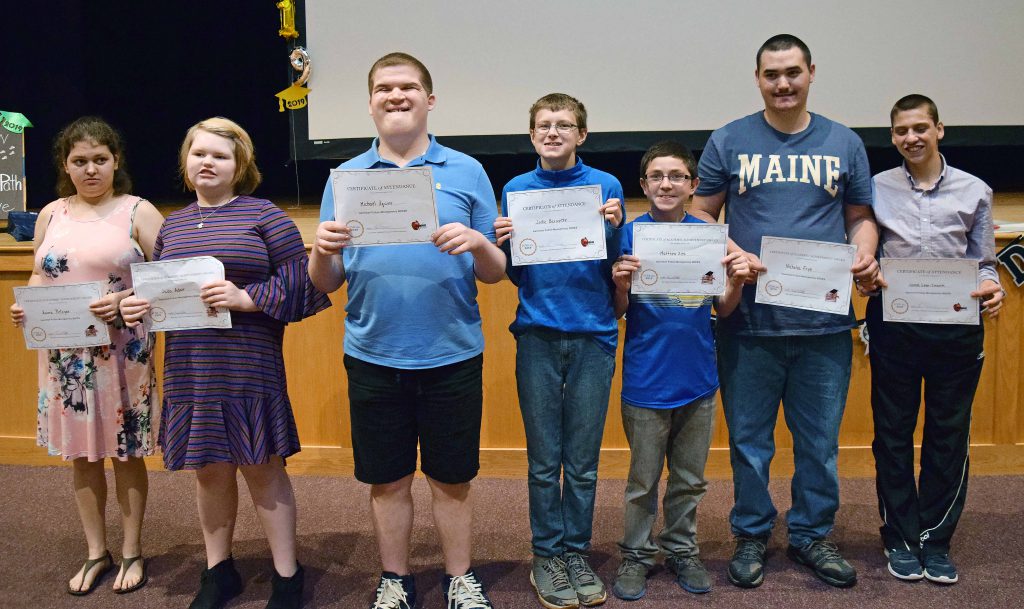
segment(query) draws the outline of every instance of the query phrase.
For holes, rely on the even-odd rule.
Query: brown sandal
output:
[[[122,574],[122,581],[128,570],[138,561],[142,560],[142,575],[139,581],[133,585],[128,587],[123,587],[113,590],[117,594],[125,594],[133,592],[141,588],[146,585],[148,578],[146,571],[147,563],[141,555],[128,558],[123,558],[121,563],[120,570]]]
[[[105,576],[113,567],[113,560],[108,550],[99,558],[86,560],[83,566],[82,573],[83,574],[82,583],[78,589],[72,588],[70,583],[68,584],[67,591],[70,595],[81,596],[90,594],[98,585]],[[85,578],[89,575],[93,568],[100,564],[105,564],[94,577],[88,587],[84,587]]]

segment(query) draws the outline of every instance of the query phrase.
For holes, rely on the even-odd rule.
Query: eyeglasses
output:
[[[559,123],[555,124],[545,123],[534,125],[534,131],[540,133],[548,133],[552,128],[561,134],[567,134],[577,127],[577,125],[566,123]]]
[[[683,174],[671,174],[667,175],[659,174],[652,174],[644,177],[644,180],[650,185],[660,185],[665,178],[668,178],[669,182],[677,185],[682,184],[688,180],[692,179],[692,176]]]

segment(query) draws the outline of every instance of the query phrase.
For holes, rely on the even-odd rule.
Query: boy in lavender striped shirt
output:
[[[968,450],[972,403],[983,364],[984,325],[901,323],[883,321],[881,296],[871,297],[867,309],[872,377],[872,405],[875,435],[872,447],[875,459],[882,539],[891,575],[909,582],[925,578],[939,584],[957,583],[958,573],[949,557],[950,541],[965,503],[968,475]],[[891,140],[905,160],[902,166],[877,174],[873,179],[875,194],[874,211],[880,231],[879,257],[969,258],[978,260],[979,288],[970,295],[981,300],[989,317],[996,317],[1005,294],[999,284],[995,263],[991,189],[982,180],[947,165],[937,146],[945,133],[933,100],[917,94],[902,97],[891,110]],[[920,486],[915,485],[913,436],[920,406],[922,380],[925,385],[925,427],[921,459]]]

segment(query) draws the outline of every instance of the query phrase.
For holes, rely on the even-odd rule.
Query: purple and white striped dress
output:
[[[308,257],[296,225],[286,214],[269,201],[242,195],[201,220],[196,202],[169,215],[159,233],[153,258],[163,260],[205,255],[214,256],[224,264],[226,279],[247,291],[260,312],[232,312],[232,328],[166,332],[163,402],[159,439],[167,469],[197,469],[208,463],[263,464],[274,454],[286,457],[301,450],[287,390],[282,345],[285,325],[314,314],[330,306],[329,298],[312,287],[307,275]]]

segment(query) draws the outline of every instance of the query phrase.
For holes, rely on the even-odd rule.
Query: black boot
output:
[[[299,609],[302,600],[304,576],[304,571],[301,565],[297,563],[297,571],[290,577],[282,577],[275,571],[272,580],[272,594],[265,609]]]
[[[200,580],[200,588],[196,596],[190,605],[188,609],[222,609],[228,601],[241,593],[242,589],[241,577],[235,567],[231,556],[212,567],[203,571]]]

